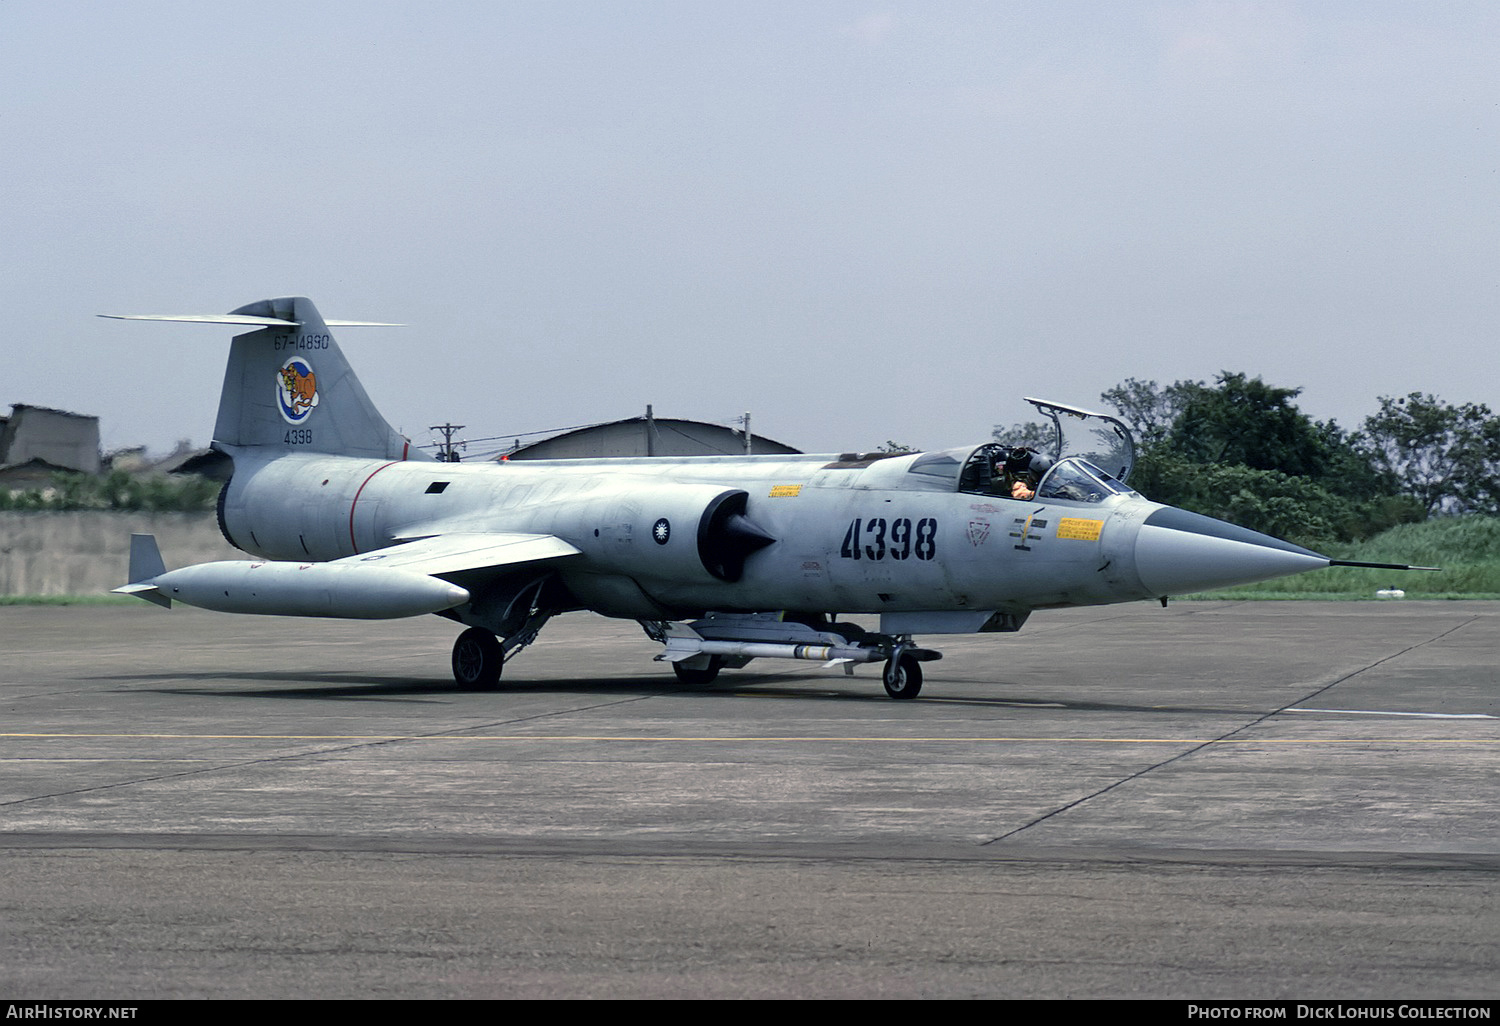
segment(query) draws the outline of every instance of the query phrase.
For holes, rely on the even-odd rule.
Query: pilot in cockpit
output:
[[[997,447],[993,455],[989,493],[997,495],[1006,495],[1017,500],[1029,500],[1033,498],[1040,479],[1052,465],[1052,460],[1027,446],[1007,447]]]

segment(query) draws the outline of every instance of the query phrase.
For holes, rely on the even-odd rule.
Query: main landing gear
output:
[[[505,658],[503,647],[494,633],[478,627],[465,630],[455,642],[452,654],[452,668],[456,682],[466,689],[487,690],[496,687],[499,682]]]
[[[510,597],[502,615],[494,619],[500,626],[500,632],[482,627],[471,627],[459,635],[454,644],[452,654],[452,668],[455,680],[460,687],[477,690],[488,690],[498,686],[504,665],[515,653],[532,642],[553,614],[553,608],[542,601],[543,591],[550,578],[543,576]]]
[[[881,680],[887,693],[892,699],[913,699],[920,693],[923,681],[923,674],[920,664],[913,655],[903,652],[899,652],[886,661]]]

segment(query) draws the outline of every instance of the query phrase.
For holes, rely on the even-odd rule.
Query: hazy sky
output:
[[[0,3],[0,399],[99,414],[106,447],[209,440],[230,329],[97,320],[97,312],[216,313],[270,296],[309,295],[327,318],[401,321],[407,328],[342,329],[339,341],[387,419],[422,443],[431,424],[452,420],[474,438],[656,413],[724,422],[751,410],[755,430],[806,450],[870,449],[890,439],[930,449],[986,439],[992,425],[1025,418],[1024,393],[1097,407],[1099,392],[1125,379],[1207,379],[1227,368],[1303,389],[1303,409],[1353,428],[1382,395],[1429,390],[1451,401],[1500,402],[1500,4],[1476,2],[886,2],[757,0],[419,3],[6,0]]]

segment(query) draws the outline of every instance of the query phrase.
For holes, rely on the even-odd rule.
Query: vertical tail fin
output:
[[[392,429],[371,402],[312,302],[299,296],[259,301],[224,315],[100,315],[121,319],[230,324],[257,329],[233,338],[214,434],[216,446],[231,448],[257,447],[292,452],[301,451],[384,459],[432,459],[411,447],[409,440]],[[335,326],[374,325],[378,322],[334,321]]]
[[[238,308],[229,316],[267,325],[233,339],[214,434],[215,443],[232,447],[262,447],[396,460],[424,456],[411,450],[409,441],[391,428],[370,400],[311,300],[301,297],[266,300]]]

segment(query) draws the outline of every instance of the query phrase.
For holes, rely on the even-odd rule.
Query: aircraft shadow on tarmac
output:
[[[435,701],[450,695],[490,696],[499,703],[509,694],[575,693],[609,697],[685,696],[728,699],[752,697],[804,702],[851,702],[892,703],[873,679],[820,677],[790,678],[785,674],[744,674],[701,685],[681,684],[670,677],[558,678],[531,680],[509,678],[487,692],[461,687],[450,680],[332,672],[217,671],[209,673],[176,673],[166,680],[186,682],[264,682],[284,685],[262,688],[172,686],[159,674],[107,675],[89,679],[125,682],[155,682],[162,686],[133,689],[147,693],[233,699],[337,700],[386,701],[403,697],[410,701]],[[1081,701],[1057,698],[1019,690],[991,696],[929,694],[912,703],[1017,711],[1040,710],[1098,713],[1242,715],[1272,711],[1245,707],[1154,705]]]

